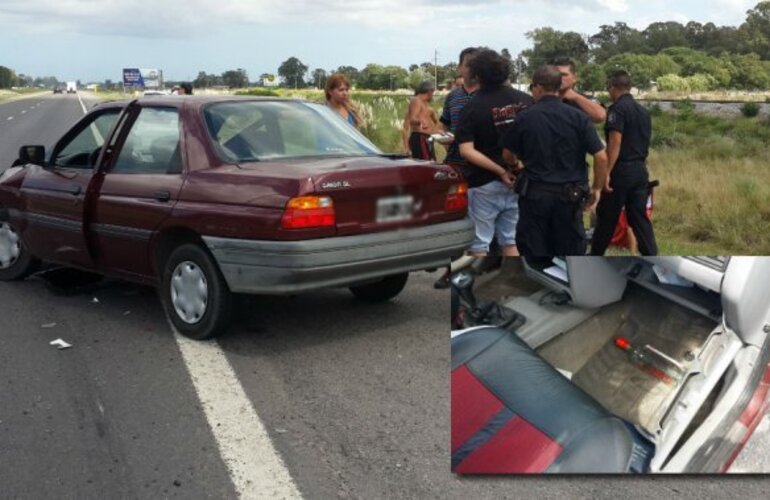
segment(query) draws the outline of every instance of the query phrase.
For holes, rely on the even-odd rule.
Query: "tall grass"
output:
[[[770,255],[770,126],[770,122],[742,117],[725,118],[684,113],[676,115],[664,113],[653,117],[653,149],[649,163],[652,177],[660,179],[661,185],[656,192],[653,220],[660,241],[665,245],[687,249],[687,253],[702,253]]]

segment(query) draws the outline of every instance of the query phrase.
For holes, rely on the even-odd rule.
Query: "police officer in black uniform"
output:
[[[637,240],[639,252],[643,255],[657,255],[657,246],[651,222],[647,216],[647,201],[649,194],[649,176],[646,164],[651,134],[651,122],[648,112],[630,95],[631,81],[628,73],[619,69],[611,75],[608,86],[609,93],[614,103],[609,109],[605,129],[607,140],[609,175],[609,182],[597,207],[597,222],[592,241],[591,255],[603,255],[611,240],[621,211],[624,206],[629,224]]]
[[[582,219],[583,209],[593,209],[600,198],[602,189],[606,183],[607,158],[604,146],[588,116],[584,113],[562,102],[559,96],[562,77],[557,67],[549,65],[537,68],[532,79],[532,94],[537,103],[523,112],[502,139],[507,162],[520,161],[523,165],[516,182],[516,189],[519,194],[519,221],[517,227],[517,242],[522,256],[533,257],[584,255],[586,251],[585,231]],[[587,170],[585,160],[587,152],[594,156],[594,186],[589,190]]]

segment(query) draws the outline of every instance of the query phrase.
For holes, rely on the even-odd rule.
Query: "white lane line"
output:
[[[26,110],[21,110],[21,114],[25,114],[26,112]]]
[[[99,131],[96,127],[94,123],[90,124],[90,128],[93,134],[97,144],[101,146],[105,142],[103,137]],[[76,94],[84,114],[87,114],[87,109],[83,102],[79,93],[80,92],[76,93]]]
[[[79,92],[77,93],[76,94],[83,111],[84,115],[87,114],[87,110],[80,96]]]
[[[12,116],[10,117],[8,117],[7,120],[9,121],[13,119],[15,117]]]
[[[247,499],[256,498],[302,498],[288,470],[273,445],[264,425],[247,396],[219,345],[213,341],[203,342],[186,339],[171,326],[202,407],[239,497]]]

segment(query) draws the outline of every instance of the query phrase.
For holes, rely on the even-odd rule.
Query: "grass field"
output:
[[[23,89],[12,90],[0,89],[0,102],[26,97],[37,94],[44,94],[49,93],[52,91],[43,89],[35,88],[21,88]]]
[[[770,128],[769,118],[721,117],[694,114],[685,106],[672,113],[653,110],[653,148],[649,162],[651,178],[660,180],[661,186],[656,190],[653,220],[661,254],[676,255],[770,255]],[[364,119],[363,133],[383,150],[389,152],[402,152],[401,128],[410,96],[408,92],[356,92],[351,96]],[[277,92],[280,96],[323,101],[323,93],[318,90],[281,90]],[[440,112],[444,95],[437,95],[432,105]],[[443,148],[438,147],[439,160],[443,157]]]

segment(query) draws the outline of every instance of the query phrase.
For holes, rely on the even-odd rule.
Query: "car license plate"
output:
[[[392,222],[408,220],[412,218],[414,213],[414,197],[410,195],[397,196],[377,199],[377,222],[380,223]]]

